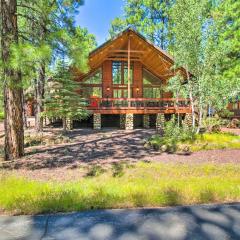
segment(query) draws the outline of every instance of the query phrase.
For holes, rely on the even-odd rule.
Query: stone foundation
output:
[[[97,129],[95,130],[101,129],[101,114],[97,113],[93,114],[93,129]]]
[[[164,134],[164,127],[165,119],[164,114],[160,113],[158,113],[156,119],[156,129],[159,134],[162,135]]]
[[[125,127],[126,115],[124,114],[120,114],[120,129],[125,129]]]
[[[182,123],[183,127],[188,127],[188,128],[192,127],[192,115],[188,113],[185,115],[185,117]]]
[[[133,118],[133,114],[126,114],[125,117],[126,118],[125,121],[125,129],[128,130],[132,130],[134,127]]]
[[[72,130],[73,128],[73,120],[69,118],[67,118],[66,121],[66,126],[67,130]]]
[[[143,127],[147,129],[151,128],[150,127],[150,118],[149,114],[144,114],[143,117]]]

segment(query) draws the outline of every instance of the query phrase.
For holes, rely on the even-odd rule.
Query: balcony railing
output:
[[[102,110],[113,109],[147,109],[166,110],[177,110],[190,109],[190,103],[189,99],[185,99],[165,98],[129,98],[131,99],[125,98],[90,98],[88,104],[88,109],[95,110],[99,110],[104,109]]]

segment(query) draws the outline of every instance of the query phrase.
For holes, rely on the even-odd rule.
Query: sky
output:
[[[78,25],[82,27],[86,27],[90,33],[94,34],[96,37],[98,45],[99,45],[105,42],[108,36],[108,32],[110,28],[111,22],[115,17],[119,17],[123,14],[123,10],[124,0],[85,0],[85,1],[84,5],[79,8],[79,13],[76,18],[76,25]]]

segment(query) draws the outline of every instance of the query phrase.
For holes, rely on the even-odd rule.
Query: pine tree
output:
[[[169,11],[174,1],[170,0],[162,0],[158,1],[152,0],[142,0],[138,1],[134,0],[127,0],[125,4],[124,11],[124,18],[117,18],[113,21],[109,32],[111,37],[112,37],[121,31],[128,26],[130,26],[134,28],[140,32],[145,36],[151,41],[163,49],[167,49],[169,42]]]
[[[22,100],[23,94],[21,78],[21,72],[12,68],[10,64],[10,54],[11,44],[18,44],[18,24],[16,16],[17,10],[17,4],[16,0],[1,0],[1,45],[2,67],[3,71],[4,91],[4,105],[5,119],[4,123],[5,127],[5,159],[8,160],[17,158],[23,156],[24,152],[24,142],[23,119],[23,109]]]
[[[52,79],[48,82],[48,86],[49,90],[47,92],[45,100],[44,114],[42,115],[52,118],[54,117],[63,119],[63,130],[66,131],[67,127],[67,119],[76,120],[80,120],[85,118],[89,115],[86,109],[86,101],[76,91],[80,86],[73,80],[73,76],[69,67],[64,61],[65,60],[61,60],[57,62],[56,67]]]
[[[80,5],[84,4],[82,0],[35,0],[31,1],[25,0],[20,0],[18,3],[18,16],[21,24],[20,29],[20,34],[22,46],[19,51],[24,50],[26,44],[30,49],[30,44],[34,49],[38,49],[37,54],[32,56],[32,62],[35,62],[31,67],[35,74],[33,83],[35,91],[34,92],[36,102],[35,121],[35,127],[36,131],[42,131],[43,125],[41,114],[43,108],[44,90],[46,79],[46,73],[48,70],[48,66],[60,55],[69,55],[71,52],[71,48],[72,38],[74,38],[77,31],[74,25],[74,18]],[[42,54],[40,53],[43,48],[47,48],[51,49],[48,56]],[[85,55],[80,52],[78,54],[78,60],[81,56],[81,62],[86,61]],[[29,56],[27,61],[24,62],[29,62]],[[38,56],[42,55],[42,58]]]

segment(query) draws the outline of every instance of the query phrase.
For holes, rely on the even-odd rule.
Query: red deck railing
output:
[[[88,104],[88,109],[92,110],[125,109],[129,110],[132,109],[136,109],[169,110],[182,110],[186,109],[189,111],[190,107],[190,103],[189,99],[163,98],[129,98],[131,99],[125,98],[90,98]]]

